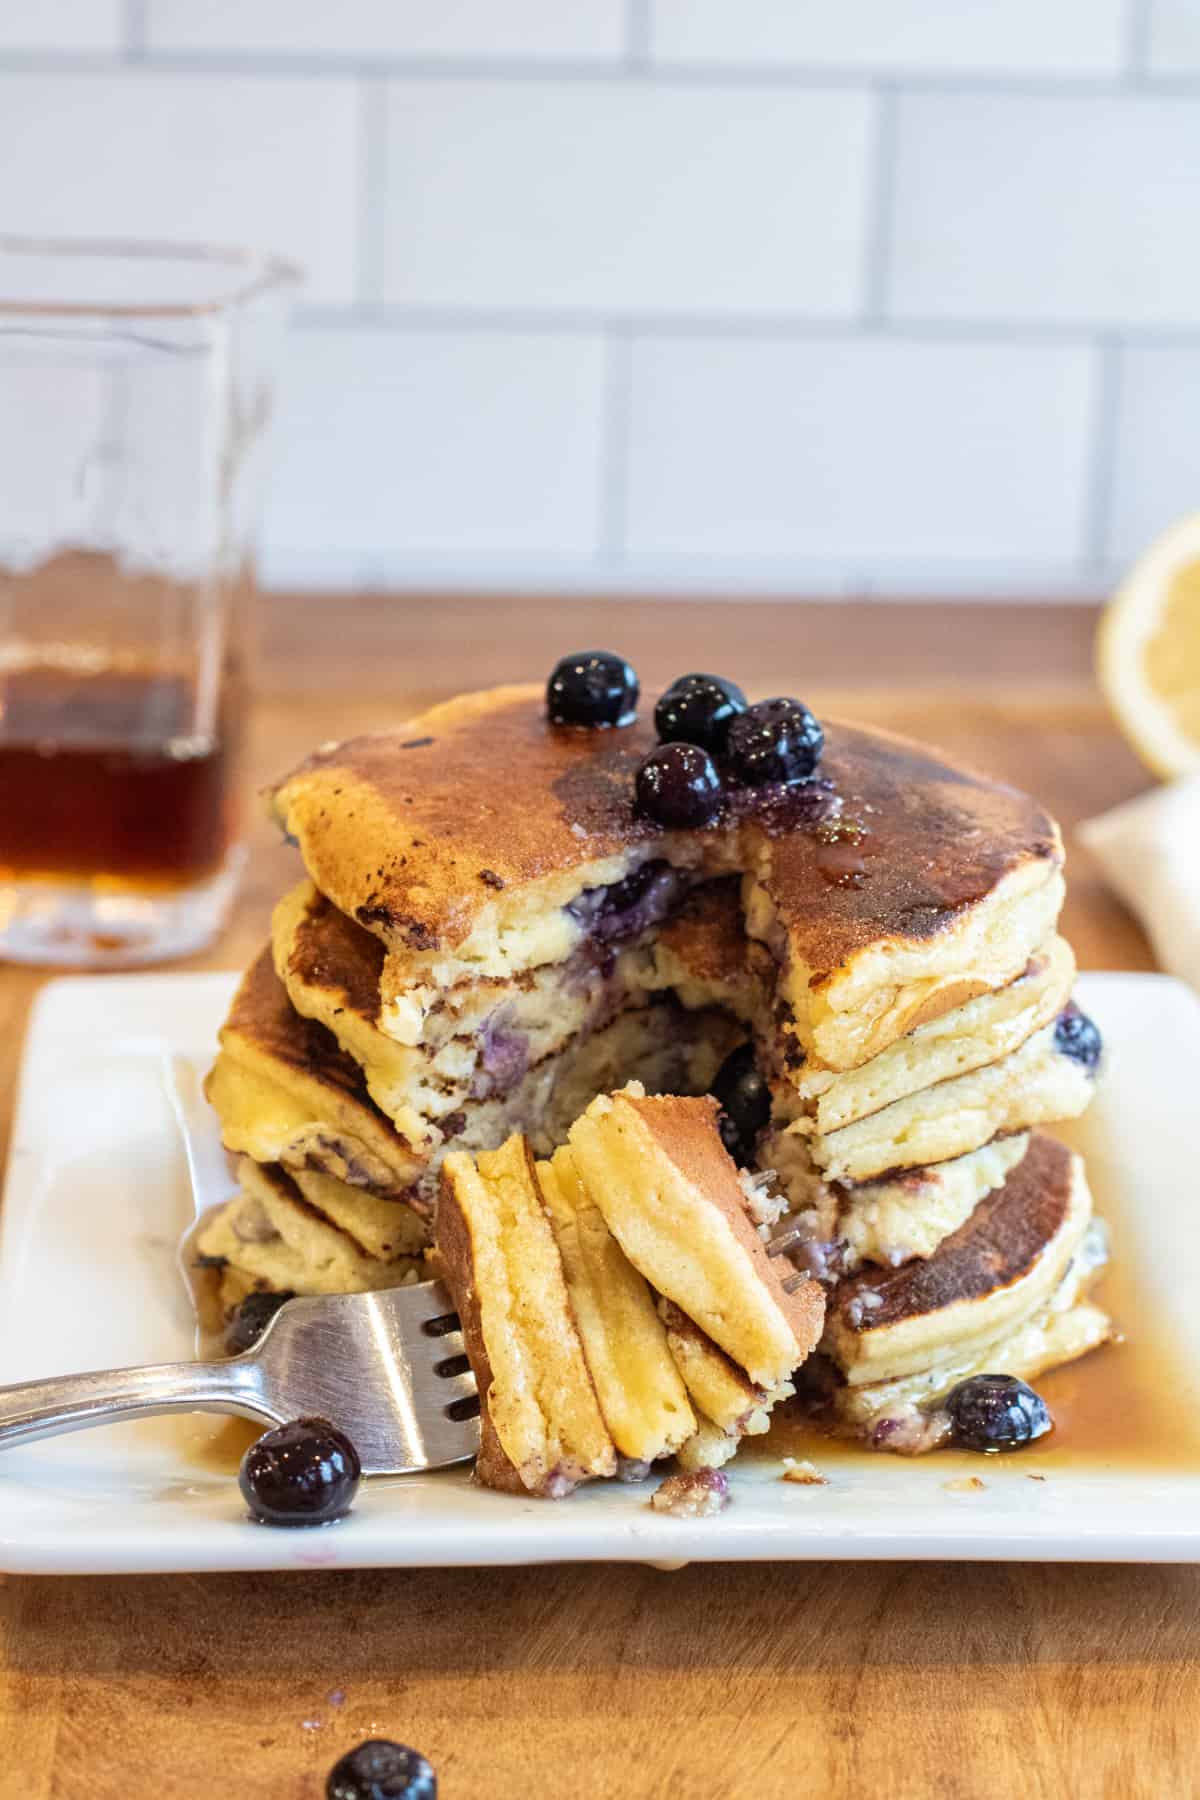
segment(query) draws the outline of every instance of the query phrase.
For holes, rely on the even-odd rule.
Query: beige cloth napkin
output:
[[[1079,839],[1096,855],[1112,887],[1141,920],[1164,969],[1200,988],[1200,775],[1165,785],[1078,827]]]

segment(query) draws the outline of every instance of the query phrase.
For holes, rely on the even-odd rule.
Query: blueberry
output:
[[[824,741],[823,729],[810,710],[800,701],[787,697],[777,697],[754,704],[732,722],[728,742],[729,754],[734,773],[744,783],[754,786],[770,783],[793,783],[812,775],[820,759]]]
[[[1094,1072],[1099,1065],[1103,1048],[1102,1036],[1094,1021],[1072,1001],[1058,1016],[1055,1027],[1055,1045],[1061,1053],[1077,1061],[1089,1072]]]
[[[718,1070],[710,1090],[722,1108],[718,1122],[722,1140],[728,1152],[741,1167],[751,1161],[757,1137],[770,1119],[771,1103],[769,1090],[755,1063],[753,1046],[747,1042],[731,1053]]]
[[[664,826],[680,828],[704,826],[715,817],[721,805],[722,793],[720,778],[709,752],[695,744],[677,742],[659,746],[644,759],[637,772],[635,786],[638,812]]]
[[[677,908],[688,888],[688,878],[684,872],[674,869],[665,859],[652,859],[620,881],[608,886],[584,890],[563,909],[600,945],[612,944],[637,935],[664,920]]]
[[[267,1326],[286,1302],[296,1296],[290,1291],[280,1292],[252,1292],[243,1299],[226,1328],[225,1342],[229,1355],[236,1355],[249,1350],[261,1337]]]
[[[587,651],[564,657],[556,665],[547,685],[547,708],[550,721],[555,724],[598,728],[627,725],[635,716],[639,693],[638,678],[629,663],[614,653],[603,651]]]
[[[722,677],[700,673],[690,673],[677,679],[656,703],[654,718],[657,734],[661,742],[684,741],[701,746],[715,755],[724,754],[731,724],[746,708],[746,698],[741,689]]]
[[[387,1740],[374,1739],[366,1741],[340,1759],[329,1775],[326,1788],[326,1800],[436,1800],[437,1780],[433,1768],[419,1752]]]
[[[982,1374],[965,1380],[951,1391],[945,1403],[952,1423],[954,1442],[962,1447],[985,1452],[1015,1449],[1043,1435],[1052,1428],[1052,1421],[1045,1403],[1034,1390],[1018,1378],[1003,1374]]]
[[[239,1486],[253,1517],[261,1523],[288,1527],[326,1524],[348,1513],[358,1488],[362,1464],[351,1440],[324,1418],[305,1417],[277,1427],[258,1439],[245,1453],[239,1473]]]

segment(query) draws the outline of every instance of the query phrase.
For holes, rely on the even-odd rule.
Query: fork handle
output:
[[[176,1363],[54,1377],[0,1388],[0,1449],[118,1421],[192,1411],[231,1413],[272,1424],[280,1422],[263,1400],[256,1362],[237,1358],[226,1361]]]

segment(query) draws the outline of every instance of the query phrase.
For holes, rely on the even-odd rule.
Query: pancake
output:
[[[508,1101],[519,1109],[524,1087],[541,1094],[550,1059],[583,1050],[586,1041],[632,1009],[648,1006],[672,985],[651,947],[638,945],[608,952],[588,943],[564,965],[546,965],[509,979],[466,980],[442,993],[422,1016],[420,1039],[402,1045],[380,1028],[382,948],[372,934],[343,915],[307,880],[285,895],[274,910],[272,935],[276,968],[296,1011],[323,1024],[362,1068],[370,1094],[406,1140],[427,1158],[451,1135],[446,1122],[489,1101]],[[698,895],[666,931],[672,973],[685,970],[688,954],[702,960],[707,980],[688,997],[709,1005],[745,983],[744,940],[734,934],[739,914],[734,890]],[[508,1129],[529,1127],[515,1112]]]
[[[758,1364],[774,1350],[774,1380],[763,1383],[725,1351],[675,1302],[654,1294],[605,1216],[609,1190],[592,1185],[574,1144],[537,1165],[520,1136],[476,1160],[454,1151],[443,1162],[437,1248],[463,1323],[464,1337],[481,1398],[483,1426],[478,1478],[488,1485],[558,1497],[595,1474],[642,1478],[653,1462],[674,1453],[684,1469],[716,1466],[734,1455],[742,1438],[767,1431],[771,1406],[794,1391],[787,1376],[819,1333],[820,1297],[787,1293],[751,1222],[752,1207],[716,1134],[713,1102],[653,1101],[626,1091],[612,1105],[644,1108],[661,1142],[671,1144],[674,1168],[686,1166],[692,1190],[692,1228],[700,1205],[712,1208],[698,1235],[710,1238],[709,1265],[718,1262],[725,1296],[753,1282],[749,1313],[729,1320],[744,1357]]]
[[[294,1177],[279,1166],[263,1166],[244,1156],[238,1163],[239,1194],[216,1211],[197,1234],[196,1249],[202,1257],[219,1259],[243,1278],[238,1287],[308,1295],[372,1291],[427,1278],[421,1253],[425,1233],[415,1215],[399,1203],[380,1201],[323,1176],[301,1171]],[[390,1208],[391,1228],[386,1227],[378,1208]]]
[[[637,1075],[653,1090],[702,1091],[741,1034],[726,1020],[673,1006],[651,949],[632,947],[599,960],[589,952],[573,961],[565,975],[558,966],[531,972],[512,982],[467,983],[444,994],[425,1016],[426,1042],[402,1046],[379,1030],[378,978],[383,955],[375,937],[336,910],[307,880],[281,899],[272,918],[274,961],[294,1008],[335,1035],[344,1053],[362,1068],[366,1087],[412,1150],[416,1200],[430,1205],[441,1158],[449,1144],[471,1149],[492,1149],[515,1130],[527,1132],[537,1154],[549,1155],[593,1096]],[[707,914],[722,914],[714,935],[723,946],[738,903],[728,889],[708,902],[702,893],[667,930],[678,962],[686,943],[705,944]]]
[[[694,1436],[697,1424],[684,1381],[648,1283],[625,1257],[578,1174],[570,1150],[562,1146],[550,1161],[537,1164],[537,1176],[544,1204],[558,1244],[571,1304],[604,1419],[619,1454],[631,1461],[649,1463],[670,1454]]]
[[[1032,1034],[1054,1020],[1069,999],[1075,972],[1074,956],[1064,938],[1055,936],[1038,952],[1014,982],[980,996],[919,1027],[858,1068],[841,1073],[818,1068],[809,1060],[786,1084],[811,1113],[816,1131],[826,1136],[893,1103],[945,1081],[998,1062],[1021,1047]]]
[[[569,1145],[588,1191],[629,1260],[661,1295],[672,1301],[759,1386],[770,1391],[785,1381],[818,1341],[824,1311],[821,1285],[810,1278],[788,1293],[782,1282],[789,1272],[767,1257],[751,1202],[717,1131],[717,1103],[710,1098],[648,1097],[635,1082],[617,1094],[598,1097],[569,1130]]]
[[[945,762],[931,752],[891,734],[833,725],[820,771],[831,780],[843,806],[826,830],[788,830],[756,841],[742,896],[750,934],[771,946],[780,965],[778,1000],[792,1011],[787,1028],[801,1049],[835,1071],[857,1067],[909,1032],[974,997],[1014,981],[1053,930],[1064,897],[1061,839],[1055,822],[1027,795]]]
[[[1029,1147],[1029,1133],[1019,1133],[992,1141],[974,1152],[942,1163],[901,1171],[875,1182],[852,1185],[827,1184],[813,1167],[803,1140],[790,1136],[767,1140],[763,1151],[792,1207],[779,1233],[789,1235],[791,1259],[811,1269],[821,1280],[832,1281],[857,1272],[866,1263],[891,1267],[932,1256],[943,1241],[965,1223],[981,1200],[1003,1183]]]
[[[1102,1224],[1094,1219],[1075,1258],[1048,1303],[1017,1323],[1009,1332],[987,1343],[952,1352],[929,1369],[872,1384],[838,1387],[832,1399],[832,1412],[841,1432],[864,1439],[871,1448],[916,1455],[935,1448],[950,1439],[952,1422],[940,1403],[960,1381],[979,1374],[1004,1373],[1032,1383],[1043,1373],[1074,1361],[1111,1339],[1114,1326],[1103,1309],[1087,1298],[1089,1288],[1103,1268],[1108,1254]]]
[[[418,1156],[427,1152],[435,1140],[422,1119],[408,1104],[411,1056],[378,1030],[379,980],[384,957],[377,939],[338,911],[306,880],[284,895],[273,910],[271,949],[275,970],[293,1008],[302,1017],[319,1023],[335,1038],[342,1051],[359,1066],[371,1097]]]
[[[533,1158],[519,1135],[475,1162],[463,1152],[452,1152],[443,1163],[438,1214],[438,1247],[459,1317],[481,1404],[481,1445],[475,1475],[484,1485],[551,1498],[563,1497],[581,1482],[616,1473],[617,1452],[605,1423],[579,1335],[555,1235],[542,1203]]]
[[[678,912],[661,924],[645,955],[648,960],[640,979],[650,991],[669,990],[690,1010],[718,1007],[749,1024],[768,1012],[774,970],[765,947],[747,939],[737,880],[729,878],[707,882],[686,896]]]
[[[893,1171],[946,1161],[969,1153],[1000,1135],[1080,1115],[1090,1102],[1094,1087],[1093,1073],[1059,1046],[1053,1025],[1042,1028],[1007,1058],[904,1098],[829,1135],[816,1133],[807,1138],[813,1163],[828,1181],[864,1183]],[[788,1129],[803,1135],[809,1122],[803,1118]]]
[[[372,1102],[359,1066],[321,1026],[297,1015],[273,969],[270,952],[265,950],[246,971],[219,1037],[221,1050],[204,1088],[221,1121],[223,1142],[230,1151],[293,1169],[317,1169],[351,1185],[382,1195],[403,1195],[420,1172],[421,1163],[384,1114]]]
[[[565,961],[588,938],[643,934],[675,909],[694,881],[741,872],[747,930],[772,952],[787,1035],[831,1070],[857,1067],[906,1033],[976,996],[1014,981],[1052,931],[1062,901],[1061,844],[1053,820],[1017,791],[958,769],[898,738],[830,723],[819,778],[797,789],[741,791],[714,826],[690,833],[664,831],[633,811],[633,775],[654,738],[649,701],[639,722],[619,730],[591,732],[548,725],[540,688],[522,686],[461,696],[396,729],[320,750],[274,790],[272,804],[320,891],[385,945],[380,1029],[402,1041],[415,1042],[424,1016],[447,988]]]
[[[1091,1199],[1080,1159],[1054,1140],[1035,1133],[1027,1151],[1003,1184],[982,1200],[965,1223],[940,1245],[934,1256],[891,1271],[869,1270],[839,1284],[831,1299],[821,1346],[851,1387],[915,1374],[938,1364],[948,1356],[958,1359],[1003,1337],[1048,1304],[1078,1252],[1091,1217]]]
[[[772,1407],[795,1392],[791,1382],[784,1382],[768,1391],[756,1386],[738,1366],[673,1303],[660,1299],[658,1304],[670,1351],[696,1410],[695,1432],[678,1448],[677,1459],[684,1470],[719,1467],[734,1457],[744,1437],[764,1434],[769,1430]]]

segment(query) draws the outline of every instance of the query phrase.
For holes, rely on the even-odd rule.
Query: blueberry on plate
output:
[[[961,1447],[984,1452],[1011,1451],[1043,1435],[1052,1428],[1052,1420],[1044,1400],[1026,1383],[1011,1375],[991,1373],[971,1377],[958,1384],[950,1393],[945,1403],[952,1425],[954,1442]]]
[[[707,824],[716,816],[722,801],[721,780],[709,752],[695,744],[676,742],[659,746],[644,759],[637,772],[635,784],[637,808],[642,815],[670,828],[694,828]]]
[[[567,655],[557,663],[547,683],[547,712],[551,723],[596,728],[622,726],[631,723],[635,717],[639,694],[638,678],[629,663],[614,653],[603,651],[588,651]]]
[[[1102,1036],[1094,1021],[1072,1001],[1060,1012],[1055,1025],[1055,1044],[1059,1052],[1077,1061],[1091,1074],[1099,1067],[1103,1049]]]
[[[814,773],[822,753],[824,741],[823,728],[807,706],[791,697],[777,697],[754,704],[732,721],[728,737],[728,754],[734,774],[745,785],[784,784],[805,780]]]
[[[673,682],[656,704],[654,718],[657,735],[661,742],[682,741],[701,746],[716,756],[724,753],[731,724],[747,707],[745,695],[734,683],[718,676],[702,673],[688,673]]]
[[[755,1065],[753,1046],[746,1042],[726,1058],[713,1080],[711,1091],[720,1104],[719,1128],[725,1148],[740,1166],[746,1166],[751,1160],[757,1138],[769,1120],[771,1107],[769,1088]]]
[[[366,1741],[340,1759],[329,1774],[326,1787],[326,1800],[436,1800],[437,1782],[433,1768],[418,1751],[387,1740],[374,1739]]]
[[[262,1524],[292,1527],[327,1524],[346,1515],[353,1503],[362,1473],[359,1455],[349,1438],[325,1418],[305,1417],[277,1427],[263,1435],[245,1452],[239,1472],[239,1485],[252,1517]]]
[[[279,1292],[252,1292],[243,1299],[226,1328],[225,1343],[230,1355],[242,1354],[254,1346],[282,1306],[295,1296],[291,1291]]]

